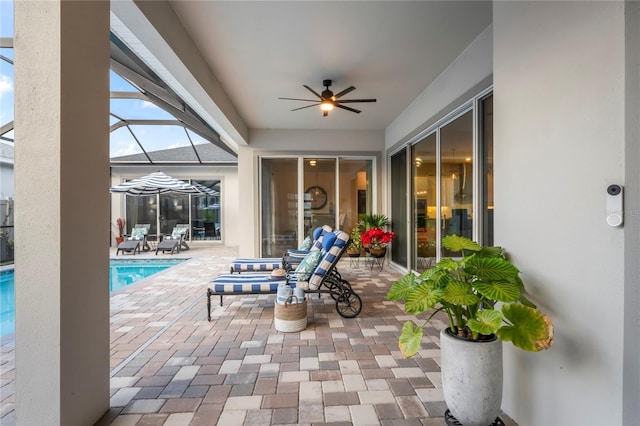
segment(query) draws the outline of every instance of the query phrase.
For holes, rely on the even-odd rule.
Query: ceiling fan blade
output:
[[[334,95],[334,98],[337,99],[346,94],[356,89],[354,86],[350,86],[337,94]]]
[[[316,103],[314,104],[305,106],[293,109],[290,111],[295,111],[307,108],[316,106],[320,105],[320,103]]]
[[[291,100],[302,101],[313,102],[317,102],[317,100],[316,99],[310,100],[312,99],[307,99],[293,98],[281,97],[277,99],[286,100]]]
[[[348,100],[341,100],[338,102],[343,103],[354,103],[371,102],[377,102],[377,100],[375,99],[350,99]]]
[[[350,111],[356,113],[360,113],[361,111],[356,109],[341,105],[337,103],[335,103],[335,107],[336,107]]]
[[[322,96],[308,86],[307,85],[303,85],[303,87],[304,87],[315,95],[320,99],[322,100],[323,99]]]

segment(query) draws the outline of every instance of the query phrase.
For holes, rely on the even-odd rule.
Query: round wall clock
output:
[[[318,186],[311,186],[304,192],[309,195],[310,208],[316,210],[323,208],[326,204],[327,200],[327,193],[322,187]]]

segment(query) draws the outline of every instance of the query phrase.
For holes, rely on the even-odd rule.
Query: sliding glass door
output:
[[[392,241],[391,248],[391,258],[393,262],[403,265],[406,265],[408,257],[407,244],[408,239],[406,217],[407,219],[407,157],[406,148],[391,156],[391,186],[393,190],[391,194],[391,230],[396,233],[396,238]]]
[[[412,265],[413,270],[422,271],[434,265],[436,260],[437,234],[438,222],[437,207],[437,177],[436,166],[437,156],[436,133],[434,132],[413,146],[411,150],[412,154],[413,184],[412,192],[413,196],[413,234],[412,245],[414,254]]]
[[[472,230],[474,214],[473,207],[473,118],[471,110],[440,128],[440,195],[442,222],[442,237],[452,234],[472,238]],[[451,255],[443,248],[441,252],[443,256]]]
[[[263,257],[278,257],[283,255],[288,248],[293,248],[297,246],[298,212],[298,160],[293,158],[262,159],[261,178],[261,185],[262,237],[261,248]]]
[[[410,212],[403,212],[403,198],[407,192],[403,182],[404,149],[390,156],[392,223],[400,238],[394,242],[394,251],[398,247],[399,252],[391,258],[394,262],[420,272],[431,267],[441,257],[454,255],[441,247],[442,237],[454,234],[473,239],[484,245],[493,245],[493,214],[494,210],[493,175],[493,95],[489,92],[478,96],[450,116],[431,127],[409,144],[410,164]],[[404,261],[401,250],[406,247],[410,251],[409,262]],[[411,238],[406,244],[401,241],[404,228]]]
[[[348,232],[358,223],[359,214],[371,213],[372,199],[372,180],[373,160],[331,157],[292,157],[287,158],[261,158],[261,256],[281,256],[287,249],[296,247],[319,226],[325,225]]]

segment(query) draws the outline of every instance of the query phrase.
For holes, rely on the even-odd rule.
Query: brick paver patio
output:
[[[334,301],[327,295],[310,297],[307,329],[300,332],[284,333],[276,331],[273,324],[274,295],[224,296],[224,306],[218,306],[219,298],[212,298],[212,322],[206,320],[206,287],[209,280],[220,273],[228,271],[230,261],[238,253],[235,248],[205,246],[194,243],[192,249],[173,256],[188,257],[188,261],[125,288],[111,296],[111,408],[97,425],[264,425],[268,424],[421,425],[444,425],[443,413],[446,409],[442,394],[439,365],[438,329],[445,324],[436,322],[426,330],[427,338],[420,353],[412,359],[404,359],[398,350],[397,339],[405,320],[413,318],[403,312],[399,304],[385,300],[387,289],[401,274],[387,266],[381,271],[367,269],[362,261],[357,268],[344,258],[337,268],[363,299],[363,310],[356,319],[344,319],[337,314]],[[0,424],[14,425],[14,342],[2,342],[0,368]],[[506,424],[514,424],[504,415]],[[147,253],[134,258],[153,256]]]

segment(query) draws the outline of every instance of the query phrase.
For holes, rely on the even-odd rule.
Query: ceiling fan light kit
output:
[[[286,98],[282,97],[278,99],[310,102],[314,102],[313,104],[293,109],[291,111],[295,111],[319,105],[324,117],[328,116],[328,112],[336,108],[344,109],[355,113],[359,113],[362,111],[343,105],[345,103],[353,103],[376,102],[376,99],[352,99],[338,100],[343,96],[356,89],[354,86],[350,86],[342,91],[334,95],[334,94],[329,88],[332,84],[332,80],[323,80],[323,86],[325,86],[325,90],[320,94],[305,84],[302,86],[315,95],[319,99]]]

